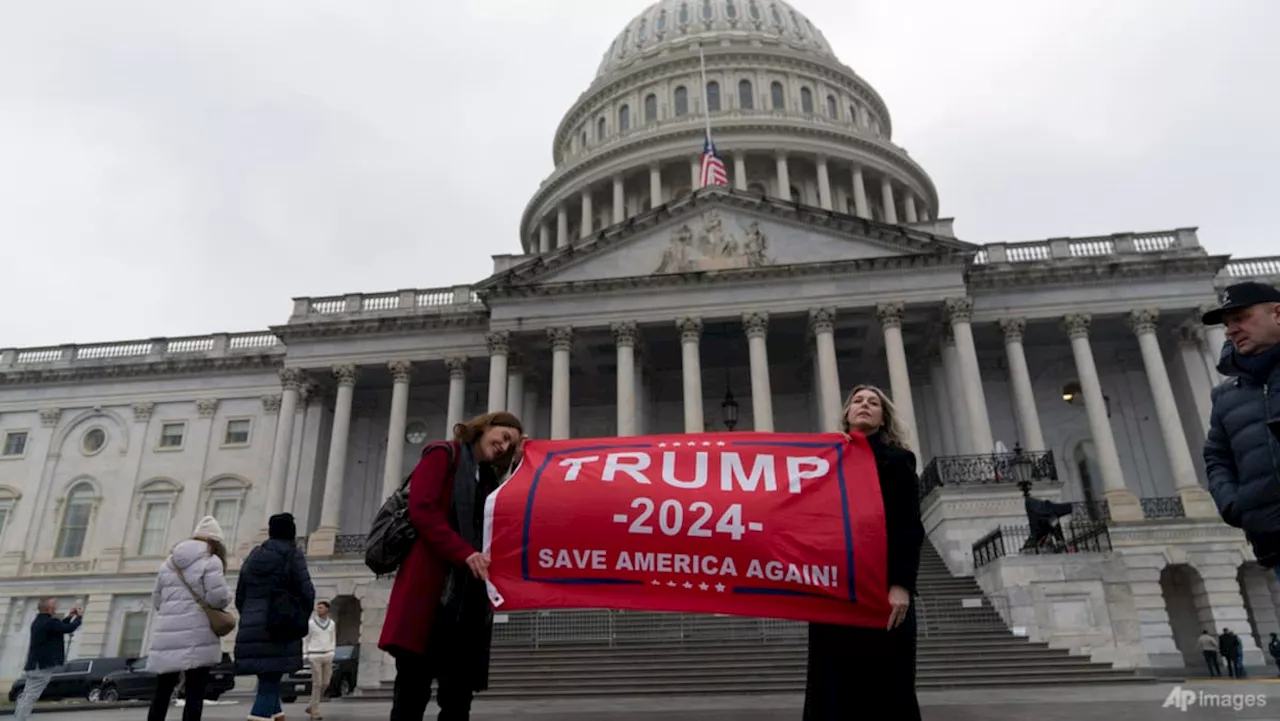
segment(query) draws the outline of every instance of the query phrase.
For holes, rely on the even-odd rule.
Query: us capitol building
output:
[[[661,0],[632,20],[610,44],[593,82],[567,111],[551,143],[555,169],[534,192],[520,221],[517,252],[494,257],[493,275],[472,284],[295,299],[285,322],[266,330],[0,351],[0,687],[20,676],[37,598],[51,595],[87,609],[70,656],[133,656],[146,651],[153,575],[165,556],[204,513],[219,518],[233,552],[232,575],[275,511],[295,513],[320,597],[339,599],[341,642],[361,645],[360,686],[373,689],[395,672],[375,647],[391,584],[363,567],[361,535],[386,494],[408,474],[423,446],[469,415],[505,407],[525,418],[530,435],[552,439],[725,430],[806,432],[835,430],[845,389],[864,381],[890,388],[922,459],[922,508],[931,540],[953,574],[974,576],[988,595],[1004,599],[1007,621],[1031,637],[1120,667],[1155,668],[1199,664],[1194,638],[1202,627],[1237,629],[1253,665],[1264,662],[1256,641],[1279,629],[1280,583],[1258,566],[1241,532],[1221,524],[1207,492],[1200,454],[1224,329],[1198,325],[1199,310],[1233,280],[1280,281],[1280,257],[1237,259],[1207,251],[1193,227],[998,244],[958,237],[929,175],[894,140],[890,111],[874,87],[840,61],[822,33],[796,9],[778,0]],[[997,528],[1027,523],[1016,479],[1033,482],[1035,496],[1077,503],[1083,517],[1107,524],[1110,547],[1095,553],[1003,557],[975,568],[973,546]],[[696,188],[707,113],[731,187]]]

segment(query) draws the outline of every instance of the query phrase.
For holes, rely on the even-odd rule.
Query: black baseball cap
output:
[[[1256,282],[1245,282],[1229,286],[1223,290],[1220,296],[1220,305],[1205,313],[1202,317],[1202,322],[1206,325],[1215,325],[1220,324],[1225,313],[1232,310],[1249,307],[1262,303],[1280,302],[1280,290],[1267,284]]]

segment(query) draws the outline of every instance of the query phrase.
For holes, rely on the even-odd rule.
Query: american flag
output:
[[[717,154],[714,145],[708,136],[705,144],[702,158],[700,176],[700,187],[706,187],[714,185],[728,186],[727,171],[723,161]]]

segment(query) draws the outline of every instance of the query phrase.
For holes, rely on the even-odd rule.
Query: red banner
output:
[[[884,628],[888,615],[884,514],[874,457],[864,438],[855,435],[852,441],[839,434],[714,433],[710,434],[527,442],[520,468],[486,501],[485,549],[491,556],[490,598],[498,609],[598,608],[731,614]]]

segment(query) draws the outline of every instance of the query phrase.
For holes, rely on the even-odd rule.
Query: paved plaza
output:
[[[1181,684],[1181,688],[1202,699],[1201,693],[1243,700],[1250,696],[1265,699],[1265,705],[1240,708],[1204,708],[1192,703],[1185,711],[1163,705],[1177,683],[1138,685],[986,690],[960,690],[952,692],[929,692],[921,695],[925,721],[1089,721],[1093,720],[1154,721],[1165,719],[1275,719],[1280,717],[1280,683],[1263,681]],[[753,696],[722,698],[648,698],[568,701],[478,702],[473,721],[501,721],[518,718],[551,721],[799,721],[801,698],[794,696]],[[389,701],[338,701],[324,706],[326,721],[370,721],[388,718]],[[139,708],[125,710],[47,713],[37,716],[42,721],[130,721],[141,717]],[[241,696],[205,708],[204,718],[210,721],[243,720],[247,715],[250,699]],[[287,719],[304,719],[303,704],[297,703],[286,707]],[[894,721],[891,714],[870,711],[864,718],[880,721]],[[179,709],[170,712],[170,719],[181,719]],[[434,706],[427,715],[427,721],[435,719]],[[868,698],[869,710],[875,702]]]

